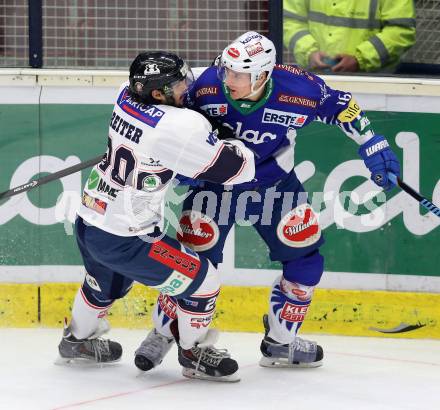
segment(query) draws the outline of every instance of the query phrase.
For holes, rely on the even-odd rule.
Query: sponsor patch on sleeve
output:
[[[160,120],[164,116],[165,112],[156,107],[152,105],[147,105],[139,103],[133,100],[128,94],[128,88],[125,88],[121,93],[118,98],[117,102],[120,108],[129,115],[146,124],[154,128],[155,128]]]
[[[341,123],[351,122],[357,118],[361,113],[361,110],[359,106],[356,101],[352,98],[349,103],[348,107],[339,114],[337,118]]]

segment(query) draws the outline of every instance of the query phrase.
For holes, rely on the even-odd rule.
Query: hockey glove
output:
[[[205,118],[210,122],[213,131],[216,132],[216,135],[219,140],[223,140],[232,138],[236,138],[236,137],[235,133],[231,127],[223,125],[220,121],[212,117],[210,117],[206,114],[204,113]]]
[[[388,142],[382,135],[376,135],[361,146],[358,151],[366,166],[371,171],[371,180],[386,191],[390,190],[395,184],[388,178],[387,173],[390,172],[396,176],[400,176],[400,162],[389,146]]]
[[[212,124],[213,130],[217,130],[217,138],[221,140],[236,138],[235,132],[229,127],[226,126],[220,123],[216,123],[218,124]]]

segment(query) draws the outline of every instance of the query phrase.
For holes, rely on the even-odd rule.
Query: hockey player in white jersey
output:
[[[209,122],[199,113],[182,107],[184,96],[193,80],[191,69],[183,60],[174,54],[163,52],[145,52],[136,57],[130,68],[129,81],[121,86],[109,125],[108,149],[101,163],[94,167],[84,188],[81,205],[75,225],[75,233],[86,271],[85,280],[75,297],[70,324],[65,321],[65,328],[59,351],[62,361],[82,359],[94,362],[111,362],[119,360],[123,350],[119,343],[100,337],[107,329],[104,318],[114,301],[126,295],[135,281],[158,289],[162,294],[154,318],[157,338],[163,342],[159,348],[169,348],[174,339],[178,344],[178,358],[185,376],[217,380],[236,381],[238,365],[225,350],[215,349],[214,331],[209,330],[220,285],[217,271],[209,261],[163,233],[165,194],[176,174],[218,183],[237,184],[252,180],[255,174],[254,155],[239,141],[223,141],[218,139]],[[142,360],[135,365],[145,370],[155,365]]]

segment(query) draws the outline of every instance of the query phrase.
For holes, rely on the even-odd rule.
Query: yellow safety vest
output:
[[[340,53],[353,55],[357,58],[361,71],[372,71],[395,66],[403,52],[413,45],[415,41],[415,13],[413,0],[284,0],[284,45],[293,52],[296,62],[301,66],[306,68],[309,64],[309,57],[312,52],[320,50],[326,52],[331,58]]]

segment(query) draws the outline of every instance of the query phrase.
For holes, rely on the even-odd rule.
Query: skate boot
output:
[[[135,363],[136,367],[143,371],[147,371],[159,365],[171,348],[174,342],[174,338],[168,338],[158,333],[156,329],[153,328],[135,352]]]
[[[99,338],[102,332],[97,332],[89,338],[83,339],[76,339],[71,332],[66,320],[65,320],[63,336],[61,341],[58,347],[60,356],[58,360],[54,363],[59,364],[63,364],[76,362],[103,363],[109,363],[119,361],[122,355],[122,346],[118,343],[107,339]]]
[[[187,350],[178,347],[178,358],[179,362],[183,367],[182,373],[185,377],[206,380],[226,382],[238,382],[240,379],[237,374],[238,364],[225,349],[218,349],[213,346],[218,336],[217,331],[209,329],[207,337],[204,342],[198,344],[192,348]]]
[[[259,363],[263,367],[297,367],[301,368],[318,367],[322,365],[323,353],[323,349],[317,343],[296,337],[294,341],[290,344],[282,344],[277,342],[269,337],[268,336],[269,329],[268,316],[264,314],[263,318],[263,322],[265,329],[265,336],[261,343],[260,349],[263,355]]]

